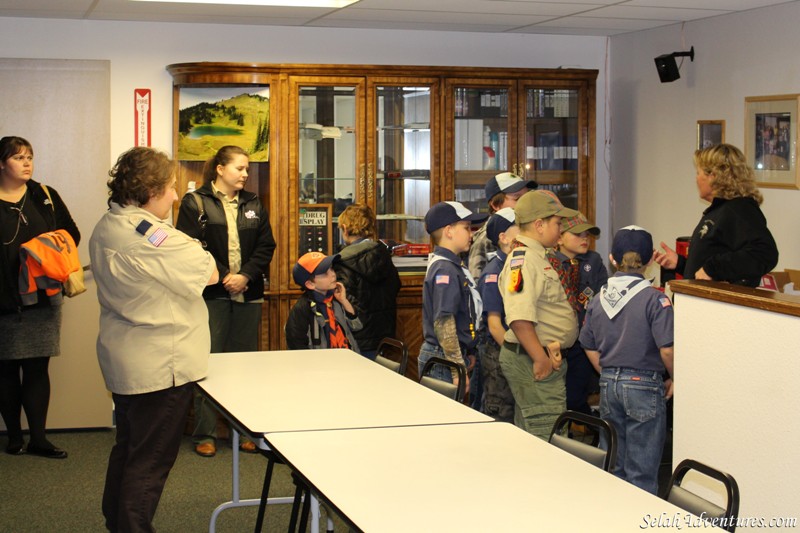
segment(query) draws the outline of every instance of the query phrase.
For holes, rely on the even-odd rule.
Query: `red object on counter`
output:
[[[685,258],[688,257],[690,239],[692,238],[688,237],[679,237],[676,239],[675,250],[677,253]],[[683,279],[683,276],[676,272],[675,279]]]

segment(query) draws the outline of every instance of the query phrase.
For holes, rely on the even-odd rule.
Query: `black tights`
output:
[[[21,411],[24,407],[30,431],[30,444],[42,448],[49,448],[53,446],[45,438],[45,428],[50,396],[50,383],[48,369],[50,357],[0,361],[0,411],[8,431],[9,445],[20,445],[24,442],[21,426]]]

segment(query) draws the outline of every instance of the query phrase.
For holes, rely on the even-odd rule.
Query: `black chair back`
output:
[[[549,440],[550,443],[608,472],[612,471],[615,463],[617,451],[617,435],[613,426],[603,419],[575,411],[566,411],[560,415],[554,424]],[[605,442],[608,449],[604,450],[594,445],[568,437],[568,424],[575,422],[590,428],[605,438],[600,440]]]
[[[436,357],[432,357],[424,364],[419,383],[458,402],[462,402],[466,392],[466,370],[464,366],[443,358]],[[427,375],[434,365],[442,365],[457,372],[458,380],[458,384],[449,383]]]
[[[405,374],[408,362],[408,351],[403,342],[399,340],[391,338],[383,338],[379,344],[377,349],[375,361],[385,367],[404,376]]]
[[[727,519],[717,525],[723,529],[730,532],[735,531],[735,518],[738,514],[739,506],[739,491],[737,481],[730,475],[693,459],[685,459],[677,466],[672,475],[666,500],[683,509],[696,515],[710,518]],[[681,486],[682,481],[687,473],[694,470],[722,483],[726,490],[727,496],[727,506],[723,508],[689,491]]]

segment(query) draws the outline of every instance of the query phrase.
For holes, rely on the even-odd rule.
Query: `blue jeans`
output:
[[[420,351],[418,362],[418,369],[420,377],[422,376],[422,372],[426,362],[432,357],[444,358],[444,353],[441,347],[433,345],[427,342],[423,342]],[[449,383],[453,383],[453,378],[451,370],[443,365],[435,364],[428,375],[432,377]]]
[[[618,436],[618,447],[615,467],[613,473],[617,476],[655,495],[658,488],[658,472],[666,435],[666,408],[664,383],[660,372],[611,367],[602,369],[600,377],[600,416],[614,426]]]

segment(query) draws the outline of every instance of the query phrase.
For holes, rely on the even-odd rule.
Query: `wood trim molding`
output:
[[[776,313],[800,317],[800,297],[776,292],[734,285],[722,282],[690,280],[669,281],[669,287],[673,293],[680,294],[759,309]]]

